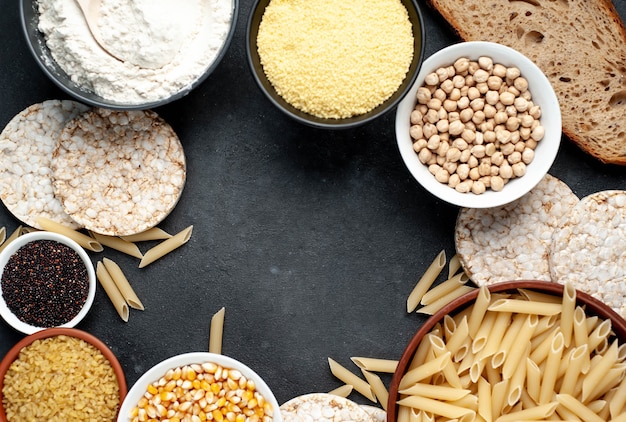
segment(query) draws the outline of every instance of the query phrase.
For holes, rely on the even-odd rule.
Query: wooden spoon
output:
[[[96,43],[107,53],[111,56],[120,61],[124,61],[122,59],[114,55],[107,47],[105,42],[104,42],[99,29],[99,25],[101,0],[76,0],[76,2],[79,6],[82,12],[89,29]]]

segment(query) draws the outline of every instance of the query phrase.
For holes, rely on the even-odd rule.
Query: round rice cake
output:
[[[587,293],[605,303],[623,317],[626,317],[626,236],[626,191],[618,190],[607,190],[594,193],[583,198],[562,220],[553,234],[550,250],[550,270],[553,281],[563,284],[570,283],[577,289]]]
[[[138,110],[122,111],[94,108],[67,123],[61,132],[58,146],[53,155],[52,165],[55,195],[59,198],[66,213],[87,229],[100,234],[116,236],[132,235],[153,227],[163,220],[176,205],[182,192],[186,178],[186,161],[181,143],[171,126],[151,110]]]
[[[312,393],[296,397],[286,402],[280,406],[281,414],[284,422],[309,422],[313,421],[326,422],[339,422],[343,421],[362,422],[376,422],[369,412],[356,403],[346,398],[326,393]]]
[[[51,165],[52,155],[57,146],[60,133],[68,121],[90,109],[85,105],[71,100],[48,100],[30,106],[19,113],[8,123],[0,134],[0,197],[6,207],[17,219],[34,228],[41,229],[36,219],[43,217],[74,229],[81,227],[64,210],[61,203],[54,193]]]
[[[488,285],[500,282],[523,279],[551,281],[548,256],[552,234],[561,218],[578,203],[579,199],[565,183],[548,173],[530,192],[512,203],[492,208],[462,208],[457,218],[455,230],[455,247],[461,263],[468,276],[478,285]]]

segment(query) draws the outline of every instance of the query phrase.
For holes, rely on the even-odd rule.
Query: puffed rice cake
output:
[[[153,227],[162,221],[176,205],[182,192],[186,178],[186,163],[182,145],[173,128],[154,112],[147,110],[120,111],[94,108],[69,122],[61,132],[58,146],[53,155],[52,165],[55,195],[60,199],[66,213],[87,229],[100,234],[117,236],[132,235]]]
[[[312,393],[296,397],[286,402],[280,406],[281,414],[284,422],[340,422],[344,421],[361,422],[376,422],[369,412],[356,403],[346,398],[326,393]]]
[[[494,283],[521,279],[551,281],[548,257],[552,234],[561,218],[578,203],[579,199],[565,183],[548,173],[531,191],[521,198],[509,204],[498,207],[481,209],[469,208],[462,208],[458,215],[455,230],[455,245],[461,263],[468,276],[478,285],[489,285]]]
[[[52,155],[57,146],[60,133],[68,121],[89,109],[89,107],[78,102],[66,100],[48,100],[30,106],[19,113],[8,123],[0,134],[0,196],[7,209],[22,222],[34,228],[41,229],[36,219],[43,217],[77,230],[80,226],[64,210],[61,203],[54,194],[51,161]]]
[[[563,284],[569,282],[576,288],[604,302],[621,316],[626,318],[626,191],[618,190],[607,190],[594,193],[582,198],[580,202],[564,216],[552,237],[550,256],[550,270],[553,281]]]
[[[367,405],[360,405],[360,407],[366,410],[373,418],[375,422],[386,422],[387,418],[387,412],[383,409],[375,406]]]

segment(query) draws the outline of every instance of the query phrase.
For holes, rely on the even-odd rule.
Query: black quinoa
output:
[[[35,240],[21,247],[10,257],[1,277],[2,296],[8,307],[20,320],[31,325],[44,328],[54,327],[67,323],[78,314],[87,299],[89,287],[87,268],[78,253],[66,245],[53,240]]]

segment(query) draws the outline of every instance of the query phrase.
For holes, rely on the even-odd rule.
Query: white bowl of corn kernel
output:
[[[553,88],[544,73],[527,57],[515,50],[497,43],[474,41],[454,44],[433,54],[425,60],[413,86],[397,107],[395,127],[398,146],[406,166],[415,179],[432,195],[451,204],[464,207],[485,208],[500,206],[514,201],[529,192],[548,172],[558,152],[562,133],[560,106]]]
[[[119,412],[118,422],[131,422],[145,420],[186,420],[185,416],[196,415],[200,420],[229,421],[244,421],[256,414],[259,422],[282,422],[279,405],[270,388],[259,375],[246,365],[237,360],[223,355],[206,352],[191,352],[171,357],[155,365],[139,378],[126,395]]]

